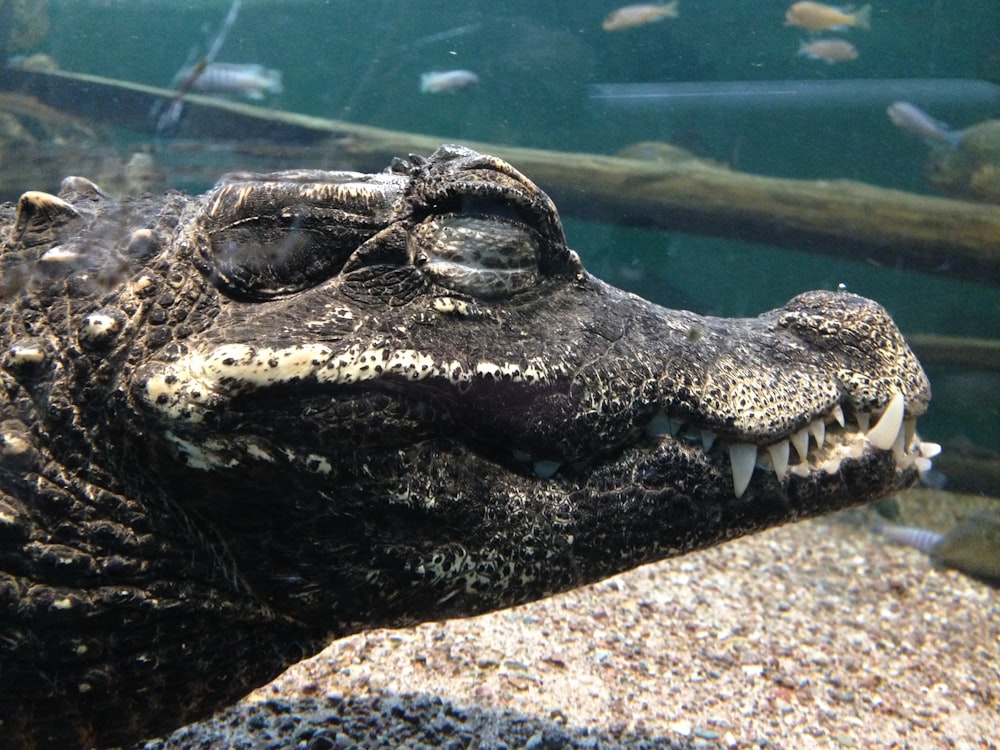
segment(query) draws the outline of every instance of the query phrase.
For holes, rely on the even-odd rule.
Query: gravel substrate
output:
[[[1000,592],[953,572],[933,570],[920,552],[884,544],[869,531],[865,510],[785,527],[634,571],[558,597],[491,615],[394,631],[372,631],[335,642],[316,657],[299,664],[228,711],[145,746],[149,748],[450,748],[554,750],[558,748],[999,748],[1000,739]]]

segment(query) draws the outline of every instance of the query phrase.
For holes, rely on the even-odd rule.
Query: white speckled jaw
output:
[[[436,378],[443,384],[467,386],[475,381],[515,384],[544,383],[557,376],[539,357],[522,363],[484,360],[473,362],[443,361],[413,349],[347,347],[339,350],[321,343],[280,348],[232,344],[218,346],[204,353],[192,353],[171,364],[150,365],[139,373],[141,385],[136,392],[144,409],[164,425],[166,438],[193,469],[231,468],[243,460],[265,461],[274,459],[273,451],[254,441],[252,436],[235,434],[208,438],[188,436],[199,435],[211,415],[225,413],[233,399],[260,391],[279,392],[284,387],[313,383],[312,398],[322,399],[322,388],[330,386],[330,402],[338,399],[337,387],[375,382],[384,379],[407,383]],[[312,471],[330,470],[330,459],[314,452],[322,448],[285,445],[278,450],[285,459],[301,458]]]
[[[307,381],[335,386],[375,380],[386,377],[411,381],[440,378],[452,385],[466,384],[476,378],[502,380],[512,383],[536,383],[546,381],[552,373],[541,359],[533,359],[527,363],[480,361],[473,363],[437,360],[432,356],[410,349],[372,348],[366,350],[356,345],[340,351],[319,343],[282,348],[257,347],[241,344],[217,346],[205,354],[191,354],[170,365],[153,366],[143,377],[142,397],[147,409],[167,421],[194,424],[202,422],[206,413],[225,400],[256,390]]]

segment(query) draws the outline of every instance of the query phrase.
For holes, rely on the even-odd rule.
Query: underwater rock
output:
[[[954,569],[995,586],[1000,587],[1000,511],[978,513],[951,529],[934,547],[930,552],[930,558],[935,564],[945,568]]]
[[[989,120],[969,127],[962,132],[962,136],[954,147],[944,144],[936,145],[927,159],[924,172],[926,181],[945,196],[983,202],[1000,203],[1000,120]]]
[[[0,0],[0,59],[5,59],[11,55],[32,49],[42,42],[48,35],[50,28],[47,3],[45,0]]]
[[[873,530],[895,543],[913,547],[925,553],[936,567],[955,570],[995,587],[1000,587],[1000,501],[995,499],[930,490],[909,490],[900,496],[901,502],[882,501],[876,504],[876,514],[873,521]]]

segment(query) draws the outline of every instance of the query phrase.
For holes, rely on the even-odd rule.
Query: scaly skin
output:
[[[174,194],[113,203],[87,181],[70,177],[58,197],[31,192],[3,212],[0,426],[0,686],[0,740],[2,747],[105,746],[159,734],[218,709],[331,640],[360,630],[478,613],[543,597],[646,563],[789,521],[868,501],[912,483],[931,450],[911,430],[930,398],[923,372],[884,309],[847,293],[811,292],[753,320],[725,320],[661,308],[591,277],[565,243],[555,207],[532,183],[499,159],[445,146],[428,159],[402,160],[380,175],[308,172],[233,176],[201,199]],[[781,459],[805,434],[810,453]],[[862,428],[889,414],[866,439]]]

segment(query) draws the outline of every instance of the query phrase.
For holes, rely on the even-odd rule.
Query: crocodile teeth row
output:
[[[931,468],[931,459],[940,452],[940,445],[919,440],[916,434],[916,419],[904,420],[905,403],[902,394],[897,392],[890,400],[874,426],[870,426],[870,415],[862,414],[857,416],[858,430],[848,429],[842,408],[838,404],[821,418],[815,420],[786,439],[764,446],[747,443],[724,443],[723,447],[729,456],[735,496],[740,497],[744,493],[757,467],[772,471],[780,481],[790,473],[805,477],[815,470],[832,473],[838,470],[843,459],[860,457],[866,444],[883,451],[892,450],[900,469],[915,466],[921,474]],[[682,423],[660,414],[645,430],[651,436],[671,435],[696,444],[699,434],[707,452],[715,437],[711,432],[684,430]],[[843,429],[835,435],[828,433],[827,427],[834,424]],[[792,448],[797,460],[793,464]]]
[[[905,404],[902,394],[897,392],[889,401],[875,425],[870,427],[870,414],[858,414],[855,418],[860,429],[848,429],[842,408],[838,405],[786,439],[764,446],[751,443],[723,442],[721,447],[729,456],[735,496],[740,497],[744,493],[757,467],[774,472],[780,482],[790,473],[803,477],[809,476],[813,471],[836,472],[845,458],[860,458],[866,445],[882,451],[891,450],[900,469],[914,467],[922,474],[931,468],[931,459],[941,451],[940,445],[920,440],[916,433],[916,419],[904,419]],[[670,436],[701,447],[707,453],[716,442],[716,435],[708,430],[687,427],[681,422],[661,413],[655,416],[645,428],[646,434],[652,437]],[[549,479],[559,471],[561,463],[549,460],[532,460],[527,452],[514,451],[515,460],[530,463],[538,478]],[[838,424],[840,431],[829,432],[827,426]],[[793,447],[797,462],[791,463]]]
[[[760,450],[752,443],[733,443],[728,446],[735,495],[739,497],[745,492],[755,467],[770,469],[780,481],[790,472],[803,477],[807,476],[815,469],[828,473],[836,472],[845,458],[859,458],[866,444],[883,451],[891,450],[900,469],[915,466],[921,475],[932,467],[930,459],[940,453],[941,445],[920,440],[916,433],[916,419],[904,420],[905,403],[902,394],[897,392],[890,400],[876,424],[869,428],[870,415],[863,415],[859,422],[860,431],[848,430],[827,440],[826,424],[835,422],[842,427],[846,426],[842,409],[838,405],[823,418],[817,419],[785,440],[765,446]],[[790,447],[795,449],[799,462],[794,465],[789,465]],[[810,459],[810,437],[817,450]]]

